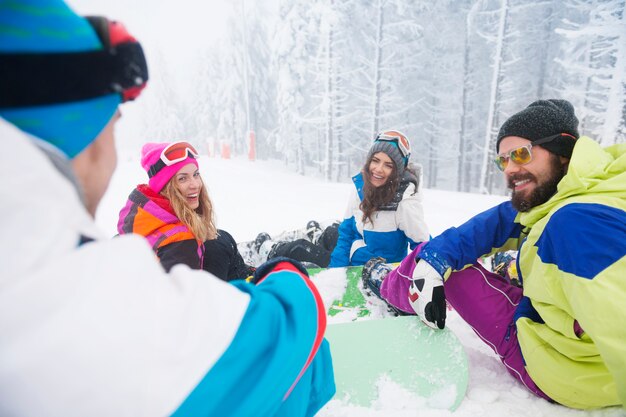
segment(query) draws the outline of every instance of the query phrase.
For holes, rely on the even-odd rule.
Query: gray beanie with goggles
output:
[[[551,99],[547,100],[538,100],[532,103],[525,109],[515,114],[505,121],[499,131],[497,138],[496,149],[499,153],[499,145],[503,138],[510,136],[522,137],[533,142],[562,133],[566,134],[547,142],[541,143],[540,146],[557,155],[571,158],[575,143],[579,136],[578,127],[578,121],[571,103],[565,100]]]
[[[395,131],[388,131],[384,132],[381,132],[376,138],[367,155],[367,161],[375,154],[379,152],[383,152],[391,158],[395,165],[399,173],[403,172],[407,166],[410,154],[405,157],[399,147],[397,141],[384,140],[380,139],[381,134],[391,137],[398,135],[402,135],[407,144],[409,144],[408,139],[402,133]]]

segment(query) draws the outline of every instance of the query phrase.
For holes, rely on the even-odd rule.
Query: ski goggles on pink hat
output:
[[[379,141],[390,142],[395,143],[401,153],[403,158],[408,158],[411,153],[410,143],[406,137],[401,133],[397,131],[385,131],[377,135],[375,141]]]
[[[171,166],[188,158],[198,159],[199,154],[195,148],[188,142],[174,142],[164,148],[158,160],[152,165],[148,171],[149,178],[153,177],[166,166]]]

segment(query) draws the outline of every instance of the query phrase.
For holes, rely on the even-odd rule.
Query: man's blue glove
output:
[[[446,302],[443,284],[443,277],[426,261],[419,259],[412,275],[412,282],[409,288],[409,301],[412,307],[425,324],[434,329],[438,328],[442,330],[445,326],[446,312]]]
[[[292,265],[299,271],[308,277],[308,273],[306,269],[301,263],[293,259],[285,257],[276,257],[268,261],[257,267],[252,276],[251,282],[255,284],[264,278],[277,267],[277,265],[283,262],[286,262]]]

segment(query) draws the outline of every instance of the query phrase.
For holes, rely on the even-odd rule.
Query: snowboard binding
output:
[[[392,270],[391,267],[386,264],[386,260],[381,257],[375,257],[368,261],[363,268],[362,273],[362,280],[363,288],[370,293],[371,293],[382,299],[380,292],[380,287],[387,274]]]
[[[305,233],[307,238],[311,243],[316,244],[322,234],[322,230],[320,225],[317,221],[313,220],[312,220],[307,223],[306,227],[306,231]]]
[[[264,232],[260,232],[255,239],[253,244],[255,252],[259,253],[261,247],[266,241],[271,240],[271,236]]]
[[[388,311],[392,313],[396,316],[403,316],[408,314],[398,309],[389,303],[380,295],[380,288],[385,278],[393,268],[388,264],[387,264],[385,259],[381,257],[376,257],[369,260],[364,266],[362,272],[362,282],[363,288],[367,294],[375,296],[386,303]]]

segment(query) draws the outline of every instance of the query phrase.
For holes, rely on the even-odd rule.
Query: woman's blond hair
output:
[[[208,195],[208,191],[203,181],[199,196],[199,206],[195,210],[189,207],[183,195],[179,190],[174,183],[175,175],[165,186],[161,192],[169,201],[176,215],[181,222],[186,225],[198,240],[202,242],[215,239],[217,236],[217,231],[214,220],[212,204]]]

